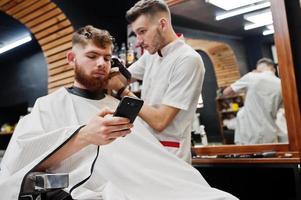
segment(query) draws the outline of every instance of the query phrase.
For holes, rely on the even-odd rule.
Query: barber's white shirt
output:
[[[240,79],[231,85],[231,88],[236,92],[242,90],[246,90],[246,94],[244,106],[237,114],[237,125],[235,131],[235,143],[240,144],[251,144],[270,143],[277,142],[277,127],[275,123],[277,112],[280,107],[282,103],[281,84],[279,78],[275,76],[273,72],[265,71],[260,73],[256,72],[251,72],[245,75]]]
[[[167,149],[186,161],[191,163],[191,125],[201,91],[202,87],[205,70],[201,56],[189,46],[181,39],[178,39],[164,47],[161,51],[162,57],[157,54],[151,55],[147,52],[137,61],[129,67],[129,69],[135,79],[143,80],[141,97],[145,102],[145,103],[154,107],[158,106],[162,104],[181,109],[177,115],[167,128],[160,133],[157,132],[145,123],[147,127]],[[175,143],[179,143],[179,148],[176,147]]]

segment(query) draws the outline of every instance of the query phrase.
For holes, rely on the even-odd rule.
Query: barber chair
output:
[[[26,176],[24,186],[22,190],[19,200],[50,200],[54,199],[59,200],[72,200],[71,195],[70,195],[62,189],[69,187],[69,174],[63,173],[52,174],[48,173],[37,172],[33,172]]]

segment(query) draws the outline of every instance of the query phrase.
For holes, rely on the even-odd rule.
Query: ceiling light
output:
[[[274,33],[274,32],[273,28],[272,30],[264,30],[262,34],[265,35],[269,35]]]
[[[265,26],[268,28],[264,30],[262,34],[265,35],[273,34],[274,33],[274,29],[273,25],[267,25],[269,26]]]
[[[249,14],[245,14],[244,16],[244,20],[245,19],[253,23],[261,23],[263,21],[268,21],[272,22],[273,21],[272,18],[272,14],[270,9],[266,9],[262,11],[253,12]]]
[[[13,42],[0,48],[0,54],[5,52],[16,47],[28,42],[32,40],[31,36],[27,36],[23,38],[15,41],[16,42]]]
[[[274,27],[272,23],[271,25],[267,25],[266,27],[271,30],[273,29],[274,31]]]
[[[259,2],[264,0],[233,0],[229,1],[223,0],[206,0],[206,2],[214,5],[227,11],[230,10],[245,6],[251,4]]]
[[[249,14],[244,15],[244,19],[248,20],[249,21],[253,23],[246,24],[244,27],[245,30],[248,30],[264,26],[268,25],[272,25],[273,23],[272,14],[270,9],[266,9],[266,10],[258,12],[256,12]]]
[[[224,13],[219,15],[216,15],[216,19],[217,21],[220,20],[231,17],[239,15],[253,11],[265,8],[270,7],[270,2],[266,2],[258,4],[257,4],[237,9],[227,12]]]
[[[244,30],[248,30],[264,26],[269,25],[274,22],[263,22],[261,23],[255,23],[247,24],[244,26]]]

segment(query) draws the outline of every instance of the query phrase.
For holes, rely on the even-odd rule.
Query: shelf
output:
[[[225,96],[216,97],[216,100],[222,100],[229,99],[238,98],[242,98],[245,96],[242,94],[238,94],[240,95]]]
[[[228,111],[220,111],[220,113],[224,114],[235,113],[236,113],[240,110],[234,111],[235,110],[230,110]]]
[[[224,133],[225,129],[223,122],[226,119],[231,119],[235,117],[244,104],[244,93],[241,93],[237,94],[229,96],[220,96],[216,98],[216,103],[218,116],[219,120],[221,137],[224,144],[228,144],[228,139],[230,139],[226,137]],[[231,141],[233,140],[232,138]]]
[[[239,164],[237,163],[246,164],[273,164],[277,163],[281,164],[286,163],[296,164],[300,163],[300,158],[294,157],[292,158],[194,158],[192,159],[192,163],[193,165],[204,164],[228,164],[232,163]]]
[[[12,135],[14,133],[12,132],[0,132],[0,135]]]

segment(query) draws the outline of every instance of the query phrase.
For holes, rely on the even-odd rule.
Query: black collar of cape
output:
[[[66,88],[69,93],[85,98],[95,100],[99,100],[104,98],[105,96],[104,91],[102,90],[94,91],[90,91],[86,89],[79,88],[74,86],[71,87],[67,88]]]

